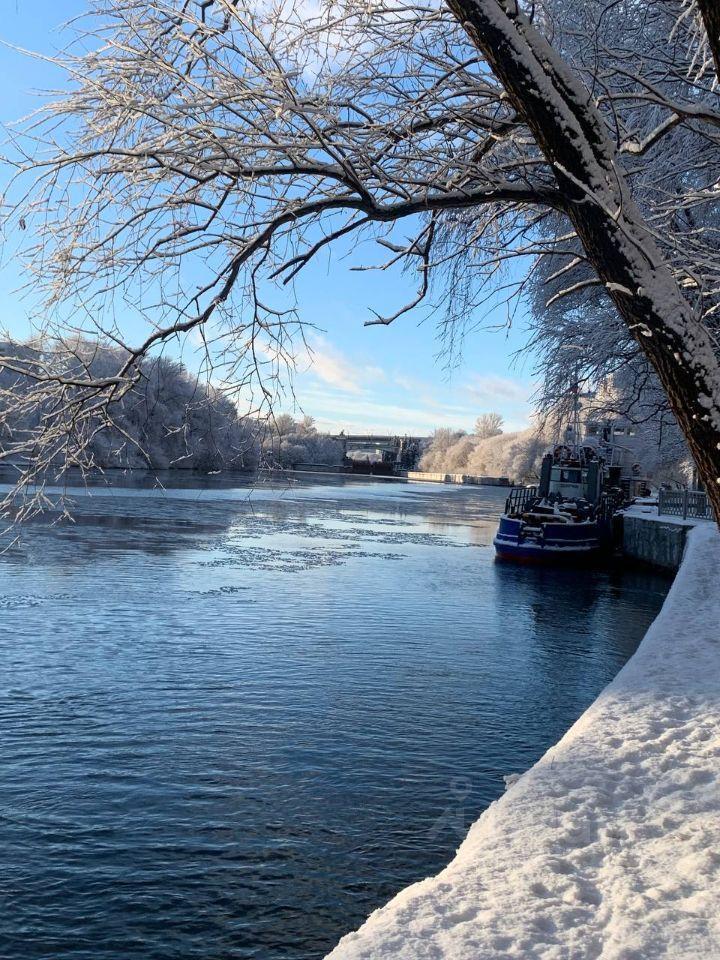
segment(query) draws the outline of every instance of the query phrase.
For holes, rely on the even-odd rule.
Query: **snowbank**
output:
[[[334,960],[476,960],[515,958],[553,960],[692,960],[720,958],[720,581],[720,538],[713,524],[700,525],[689,534],[686,556],[662,610],[634,657],[561,741],[480,817],[446,870],[407,889],[370,917],[360,930],[345,937],[329,956]]]

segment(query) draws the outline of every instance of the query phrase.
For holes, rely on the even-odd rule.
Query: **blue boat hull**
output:
[[[599,526],[593,522],[567,524],[547,522],[542,524],[540,528],[530,527],[521,519],[503,516],[494,543],[497,555],[501,559],[523,562],[553,563],[593,559],[602,551],[602,544]]]

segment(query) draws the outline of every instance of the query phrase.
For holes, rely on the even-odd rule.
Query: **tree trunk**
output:
[[[445,0],[497,76],[554,171],[559,187],[568,201],[567,211],[588,257],[627,326],[658,374],[707,490],[718,524],[720,520],[720,366],[713,341],[679,288],[628,189],[621,167],[615,163],[615,149],[604,122],[586,88],[571,72],[512,0]],[[706,0],[706,5],[714,5],[717,0]]]
[[[720,81],[720,3],[716,0],[698,0],[698,5],[708,37],[708,42],[714,59],[716,72]]]

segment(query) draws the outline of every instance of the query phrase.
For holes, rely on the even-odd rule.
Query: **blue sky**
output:
[[[390,326],[364,327],[371,306],[383,313],[392,312],[413,296],[409,280],[400,274],[351,272],[346,261],[339,258],[316,264],[298,282],[300,317],[318,330],[310,336],[313,358],[301,358],[294,391],[303,413],[313,415],[322,429],[424,434],[439,426],[471,429],[477,415],[494,409],[505,417],[507,430],[527,426],[533,389],[532,358],[525,355],[522,364],[513,363],[512,355],[524,345],[526,338],[521,310],[510,329],[480,330],[468,337],[460,362],[449,373],[442,357],[433,319],[424,320],[422,312],[403,316]],[[39,103],[32,91],[62,86],[64,79],[58,70],[13,50],[12,44],[45,54],[60,47],[64,40],[58,25],[85,10],[85,0],[0,0],[2,15],[0,67],[4,82],[0,90],[0,120],[7,126]],[[1,326],[22,337],[27,331],[27,307],[17,291],[23,280],[19,265],[5,256],[0,276]],[[475,318],[487,326],[502,326],[506,311]]]

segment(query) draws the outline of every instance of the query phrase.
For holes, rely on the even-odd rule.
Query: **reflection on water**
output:
[[[668,581],[645,572],[532,570],[494,563],[490,544],[505,491],[348,482],[259,485],[254,490],[194,484],[189,477],[181,490],[99,489],[76,498],[74,524],[28,526],[19,545],[0,558],[1,743],[0,873],[5,903],[0,922],[1,957],[88,960],[317,957],[402,886],[438,870],[452,855],[469,823],[503,790],[502,774],[524,770],[558,738],[631,654],[663,600]]]

